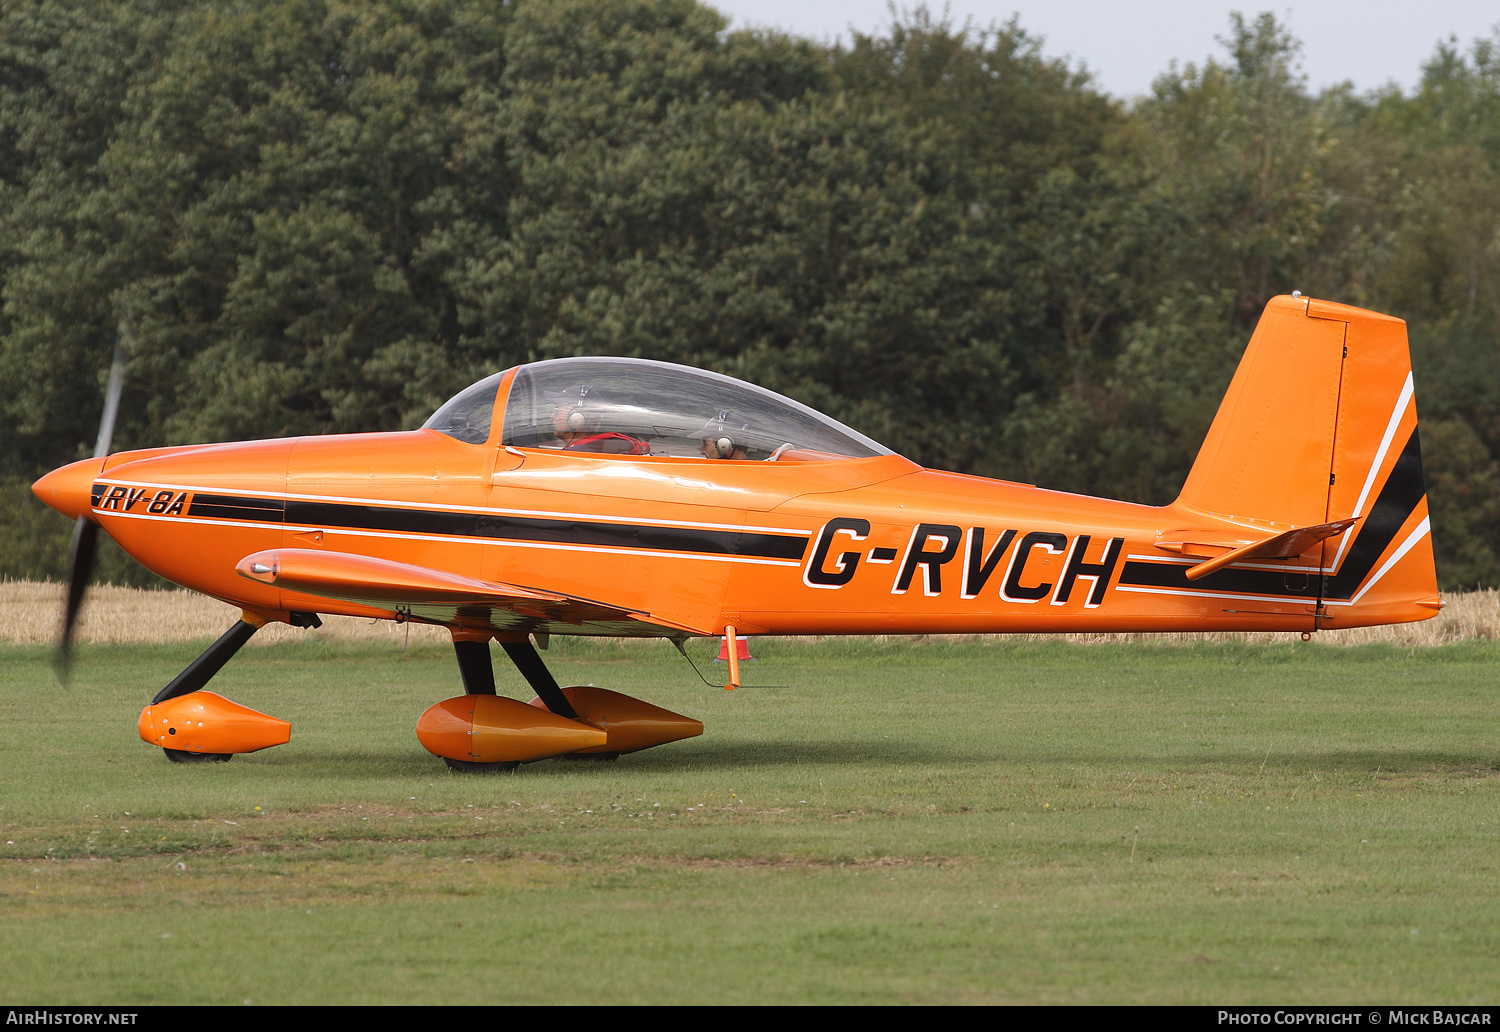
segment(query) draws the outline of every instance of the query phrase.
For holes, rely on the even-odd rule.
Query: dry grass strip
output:
[[[188,590],[154,591],[105,585],[92,588],[80,614],[78,640],[96,643],[159,643],[218,637],[239,617],[237,608]],[[1435,618],[1418,623],[1322,632],[1315,639],[1326,644],[1349,645],[1381,643],[1403,646],[1438,645],[1461,641],[1500,638],[1500,591],[1486,590],[1448,595],[1446,608]],[[56,640],[64,596],[64,585],[50,582],[6,581],[0,584],[0,641],[45,644]],[[1297,639],[1297,634],[1285,632],[1152,633],[1064,634],[1063,639],[1076,644],[1109,644],[1141,642],[1186,646],[1204,642],[1280,643]],[[393,623],[327,615],[322,628],[312,633],[335,640],[366,640],[400,644],[408,630]],[[273,623],[251,639],[252,646],[304,639],[308,632]],[[446,630],[414,623],[410,628],[410,641],[448,643]],[[1033,640],[1052,640],[1057,635],[1027,635]],[[964,635],[968,639],[1005,636]]]
[[[76,639],[83,642],[156,644],[218,637],[240,617],[238,608],[188,590],[158,591],[103,585],[91,588],[80,612]],[[54,643],[58,635],[65,595],[65,584],[51,582],[7,581],[0,583],[0,641],[28,643]],[[322,628],[312,633],[340,640],[367,640],[393,643],[399,647],[408,629],[390,622],[325,615]],[[270,624],[250,639],[250,646],[305,639],[309,632],[282,624]],[[446,629],[413,623],[410,628],[410,641],[449,642]]]

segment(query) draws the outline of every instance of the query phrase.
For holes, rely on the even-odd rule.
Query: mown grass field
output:
[[[729,693],[705,687],[666,643],[555,642],[547,657],[563,683],[600,683],[704,719],[705,736],[603,765],[544,761],[509,775],[454,775],[420,748],[411,729],[424,707],[459,690],[450,650],[425,643],[393,655],[381,643],[313,642],[244,650],[212,686],[233,699],[292,721],[292,744],[215,766],[173,766],[134,736],[143,702],[195,654],[199,644],[82,647],[71,688],[58,688],[40,646],[0,645],[0,993],[7,1003],[497,1003],[1316,1002],[1495,1003],[1500,942],[1500,644],[1481,642],[1424,648],[1257,645],[1152,646],[872,641],[758,642],[748,677],[766,685]],[[497,657],[502,692],[522,695],[519,680]]]

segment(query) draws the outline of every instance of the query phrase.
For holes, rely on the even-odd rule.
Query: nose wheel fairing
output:
[[[289,742],[290,723],[250,709],[212,692],[198,690],[144,707],[138,722],[138,732],[142,740],[167,750],[169,759],[179,762],[193,762],[208,758],[226,760],[233,754],[256,751]]]
[[[179,763],[224,762],[234,754],[251,752],[287,743],[290,739],[290,723],[256,711],[203,688],[265,622],[248,612],[161,690],[143,710],[138,721],[138,734],[144,742],[161,747],[169,760]],[[293,614],[298,626],[318,626],[316,615]]]

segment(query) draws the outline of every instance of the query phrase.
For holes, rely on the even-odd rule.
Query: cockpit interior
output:
[[[566,358],[528,364],[490,376],[459,393],[436,412],[423,426],[472,444],[488,444],[500,420],[499,446],[521,449],[549,449],[601,455],[777,462],[833,461],[893,454],[887,448],[810,408],[768,390],[720,374],[664,362],[619,358]],[[507,397],[498,397],[508,379]]]

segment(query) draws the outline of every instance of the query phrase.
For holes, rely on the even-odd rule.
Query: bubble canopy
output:
[[[565,358],[529,364],[516,369],[503,410],[502,445],[608,454],[748,460],[817,461],[890,455],[889,449],[806,406],[762,388],[719,374],[665,362],[618,358]],[[474,444],[488,441],[504,373],[497,373],[460,392],[433,415],[423,426]]]

